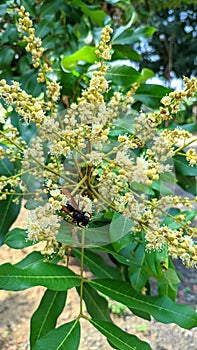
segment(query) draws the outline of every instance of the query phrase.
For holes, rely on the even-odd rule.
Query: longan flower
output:
[[[112,28],[110,26],[106,25],[102,30],[101,39],[100,41],[98,50],[95,51],[95,52],[99,58],[101,58],[105,60],[111,60],[111,45],[108,44],[108,43],[110,40],[110,34],[114,33],[113,32]]]
[[[190,148],[186,153],[186,158],[190,165],[193,166],[197,164],[197,154],[195,149],[194,148]]]
[[[28,238],[29,240],[38,241],[45,239],[49,239],[54,238],[58,234],[58,230],[60,226],[60,222],[61,218],[52,211],[49,204],[46,205],[42,207],[40,206],[35,209],[36,210],[32,210],[29,212],[29,216],[27,220],[26,226],[28,233]]]
[[[89,160],[88,163],[89,164],[97,166],[98,165],[102,162],[102,159],[104,155],[104,153],[96,152],[97,151],[92,151],[92,152],[86,155]]]

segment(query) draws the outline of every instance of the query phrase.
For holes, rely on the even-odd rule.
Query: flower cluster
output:
[[[159,111],[151,113],[133,112],[130,106],[134,94],[139,85],[135,83],[126,95],[116,91],[109,93],[109,83],[106,79],[107,66],[104,61],[111,59],[110,35],[113,31],[108,25],[103,29],[99,46],[96,52],[98,57],[97,68],[93,73],[87,88],[76,102],[71,104],[64,114],[58,114],[58,101],[60,94],[60,86],[55,82],[46,80],[47,67],[42,62],[43,52],[41,41],[37,39],[28,14],[22,6],[19,12],[19,30],[28,34],[23,37],[27,44],[27,50],[31,53],[34,67],[42,68],[39,81],[46,81],[46,92],[44,97],[35,98],[28,94],[14,81],[10,85],[4,80],[0,80],[0,94],[8,106],[12,105],[25,123],[34,123],[38,130],[29,145],[23,142],[15,129],[8,126],[8,121],[4,117],[1,135],[2,141],[7,147],[0,147],[0,158],[8,157],[12,161],[20,157],[21,164],[20,171],[13,176],[4,176],[0,177],[1,200],[5,199],[19,185],[27,192],[28,186],[25,182],[26,174],[30,173],[37,198],[41,199],[42,193],[46,204],[31,211],[27,226],[29,239],[36,241],[43,240],[47,243],[43,253],[49,255],[59,251],[63,255],[67,247],[57,242],[56,237],[64,219],[71,222],[74,209],[70,205],[71,211],[70,216],[62,209],[72,201],[71,196],[79,206],[77,210],[83,214],[87,212],[92,217],[90,221],[94,222],[94,215],[110,212],[117,212],[130,220],[133,239],[139,241],[141,236],[145,237],[147,250],[160,250],[167,244],[169,255],[181,258],[187,266],[195,266],[197,262],[196,246],[194,242],[197,232],[196,228],[191,227],[184,213],[180,212],[173,216],[167,211],[171,208],[192,208],[197,199],[182,198],[171,195],[162,180],[172,169],[172,156],[182,154],[193,167],[197,162],[197,158],[194,148],[186,149],[191,143],[191,133],[178,128],[174,130],[162,130],[161,123],[172,118],[179,109],[181,101],[194,95],[197,85],[197,80],[184,78],[186,88],[181,92],[175,91],[162,98],[162,106]],[[122,131],[115,138],[112,134],[117,120],[123,122],[120,116],[130,117],[131,127],[128,132]],[[174,228],[169,226],[166,217],[176,223]],[[64,194],[64,188],[70,192]]]
[[[26,51],[30,53],[32,57],[32,62],[34,67],[36,68],[40,67],[42,68],[38,76],[38,82],[45,82],[46,79],[45,74],[49,72],[51,70],[48,64],[49,63],[44,62],[43,65],[41,59],[43,57],[44,49],[42,45],[41,39],[36,37],[35,34],[35,30],[34,28],[28,12],[25,12],[25,9],[22,5],[18,11],[19,20],[18,21],[18,31],[26,34],[23,35],[23,40],[27,43],[26,47]]]

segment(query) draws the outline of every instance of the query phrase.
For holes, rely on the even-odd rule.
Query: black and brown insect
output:
[[[79,209],[79,208],[75,200],[69,192],[65,189],[62,190],[62,191],[66,196],[68,199],[68,203],[67,201],[66,205],[62,206],[62,210],[73,219],[73,222],[77,223],[78,226],[87,226],[90,220],[90,218],[89,214]]]

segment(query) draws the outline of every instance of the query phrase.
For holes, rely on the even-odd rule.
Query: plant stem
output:
[[[85,229],[82,229],[82,234],[81,251],[81,258],[80,275],[81,280],[80,289],[80,315],[83,315],[83,281],[84,279],[83,275],[84,267],[84,249],[85,233]]]

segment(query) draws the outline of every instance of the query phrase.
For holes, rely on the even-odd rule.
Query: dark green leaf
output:
[[[134,96],[135,99],[140,101],[147,106],[151,108],[155,109],[159,108],[160,104],[160,101],[162,97],[172,91],[172,89],[166,88],[160,85],[150,84],[141,84],[139,88],[137,90]]]
[[[38,29],[37,29],[36,33],[39,38],[43,38],[45,36],[50,33],[51,29],[51,24],[53,23],[52,21],[54,16],[54,12],[52,16],[47,16],[42,19],[39,23]]]
[[[26,289],[37,285],[41,285],[52,290],[59,291],[64,291],[76,286],[80,286],[80,281],[79,277],[66,267],[55,265],[41,261],[34,263],[29,267],[24,269],[17,268],[8,263],[4,264],[0,266],[0,289],[17,291]]]
[[[35,17],[36,15],[36,8],[34,3],[30,0],[23,0],[22,3],[23,7],[24,5],[25,10],[29,12],[31,16],[31,17]]]
[[[15,51],[10,47],[3,47],[5,48],[1,48],[0,62],[1,70],[3,67],[10,66],[15,54]]]
[[[156,278],[160,278],[162,274],[162,266],[161,262],[165,262],[168,256],[168,252],[166,247],[162,247],[164,248],[160,251],[153,251],[147,252],[145,250],[145,265],[149,273],[150,274],[154,276]]]
[[[151,321],[151,316],[150,314],[139,309],[138,311],[136,308],[132,309],[134,308],[129,308],[132,312],[132,313],[138,317],[142,318],[146,320]]]
[[[42,299],[39,306],[35,312],[34,313],[31,319],[31,332],[30,341],[31,347],[41,338],[45,335],[50,331],[55,328],[57,320],[57,319],[61,313],[65,305],[67,293],[65,292],[59,292],[55,291],[47,290],[42,298]]]
[[[33,96],[37,97],[42,91],[42,85],[37,83],[37,77],[36,73],[34,69],[29,69],[26,71],[24,71],[20,79],[21,79],[22,84],[23,88],[27,92],[31,93]]]
[[[124,26],[119,26],[116,30],[113,35],[112,42],[113,40],[113,46],[116,42],[116,38],[117,40],[122,34],[123,36],[125,32],[126,33],[129,28],[131,28],[131,27],[135,22],[137,20],[137,16],[135,12],[133,10],[132,15],[128,23]],[[120,41],[120,45],[122,44]]]
[[[79,6],[83,13],[89,17],[93,23],[98,25],[99,26],[103,26],[104,24],[104,20],[106,16],[106,14],[104,11],[100,10],[95,10],[90,6],[89,6],[84,2],[80,0],[72,0],[72,4],[76,6]]]
[[[156,29],[154,27],[148,26],[146,27],[141,27],[134,30],[130,28],[122,33],[120,36],[116,37],[115,41],[114,39],[113,42],[115,44],[119,44],[123,45],[124,44],[132,45],[137,42],[141,41],[150,37],[153,35]]]
[[[14,110],[13,110],[10,115],[12,125],[16,127],[19,132],[19,133],[23,140],[27,142],[29,144],[34,136],[37,130],[35,124],[32,123],[28,124],[24,123],[23,119],[22,118],[18,116],[17,112]]]
[[[90,271],[96,276],[102,278],[114,278],[121,279],[121,274],[119,270],[107,264],[107,262],[99,255],[88,250],[85,250],[84,260],[84,264],[89,267]],[[81,251],[79,250],[74,249],[73,251],[76,257],[80,260],[81,260]]]
[[[138,246],[135,251],[134,257],[139,265],[140,266],[132,266],[129,270],[129,277],[132,285],[134,289],[136,289],[139,293],[141,290],[146,284],[149,276],[148,273],[143,265],[144,264],[145,256],[144,248],[142,244]]]
[[[122,264],[127,266],[131,266],[136,265],[136,262],[131,253],[129,257],[125,257],[122,253],[118,253],[114,251],[113,247],[97,247],[96,249],[97,251],[101,251],[109,254],[113,256],[117,261],[118,262]],[[138,267],[138,264],[137,265]]]
[[[4,243],[10,247],[14,249],[21,249],[33,245],[33,242],[29,240],[27,240],[27,231],[23,229],[19,228],[14,228],[6,233]]]
[[[132,60],[137,61],[141,59],[141,55],[127,45],[113,45],[113,50],[114,52],[112,56],[112,62],[113,60],[122,59],[128,59]]]
[[[185,130],[186,130],[191,133],[196,131],[197,129],[197,124],[192,123],[190,124],[183,124],[185,125],[181,124],[182,125],[178,127],[180,127]],[[176,125],[175,128],[177,127]]]
[[[15,170],[14,163],[9,161],[9,160],[7,157],[3,159],[0,159],[0,174],[5,176],[8,177],[15,174]],[[3,145],[0,146],[7,149],[9,149]]]
[[[171,300],[175,301],[177,294],[177,289],[178,285],[170,285],[162,281],[158,281],[158,294],[160,295],[164,295],[168,296]]]
[[[194,176],[186,176],[182,175],[179,173],[177,173],[177,175],[178,185],[184,190],[189,193],[193,194],[195,197],[197,194],[197,184],[196,177]]]
[[[98,329],[107,339],[112,346],[119,350],[151,350],[151,348],[149,344],[139,339],[134,335],[128,334],[112,323],[107,322],[94,319],[90,320],[90,321],[94,327]]]
[[[179,279],[175,270],[171,268],[167,268],[167,270],[166,271],[164,267],[164,270],[161,278],[158,282],[158,289],[159,295],[166,295],[172,299],[174,301],[177,293],[178,284],[180,283],[180,279]]]
[[[186,176],[196,176],[197,174],[197,165],[193,166],[194,167],[189,166],[189,163],[187,161],[185,156],[177,155],[174,158],[173,156],[175,170],[178,174]]]
[[[176,304],[172,300],[165,296],[153,297],[152,296],[136,295],[136,291],[134,291],[129,283],[121,281],[109,280],[93,280],[89,282],[93,287],[100,291],[104,294],[113,299],[126,305],[131,308],[135,308],[149,313],[158,321],[167,324],[171,323],[175,323],[183,328],[190,329],[197,326],[197,315],[194,309],[185,305]]]
[[[55,329],[51,331],[40,339],[37,342],[33,347],[32,350],[50,350],[62,350],[78,350],[79,346],[80,338],[80,324],[78,320],[74,320]]]
[[[119,61],[115,62],[114,60],[113,64],[111,64],[110,68],[107,72],[106,75],[106,79],[110,81],[111,80],[113,85],[119,86],[122,88],[126,88],[131,87],[131,85],[139,80],[141,76],[141,74],[136,70],[132,67],[124,64],[124,65]]]
[[[43,261],[44,259],[43,255],[38,251],[33,251],[35,252],[32,252],[23,259],[17,263],[13,265],[15,266],[13,267],[16,267],[20,269],[25,269],[31,267],[31,265],[36,263],[37,262]]]
[[[1,44],[10,43],[8,44],[14,43],[14,42],[16,39],[18,34],[17,31],[15,24],[8,23],[10,24],[7,26],[2,34],[1,40]],[[2,12],[0,7],[0,12],[2,16]],[[6,63],[5,61],[5,65],[6,67]],[[3,72],[4,74],[6,73],[4,72]],[[2,54],[2,51],[1,52]],[[11,57],[12,59],[12,56]]]
[[[21,199],[17,204],[12,202],[17,197],[14,195],[9,195],[6,200],[1,200],[0,203],[0,245],[3,243],[5,234],[6,234],[10,227],[14,222],[18,216],[21,206]],[[14,190],[17,191],[17,189]]]
[[[65,2],[66,1],[62,0],[55,1],[57,2],[51,1],[43,2],[40,8],[40,11],[39,11],[41,18],[44,18],[49,16],[55,14],[60,11],[60,7],[62,10],[63,6],[64,8]]]
[[[109,312],[108,303],[105,298],[98,294],[96,290],[86,283],[84,283],[83,288],[83,298],[85,302],[87,310],[91,317],[101,320],[111,322],[110,314]]]

